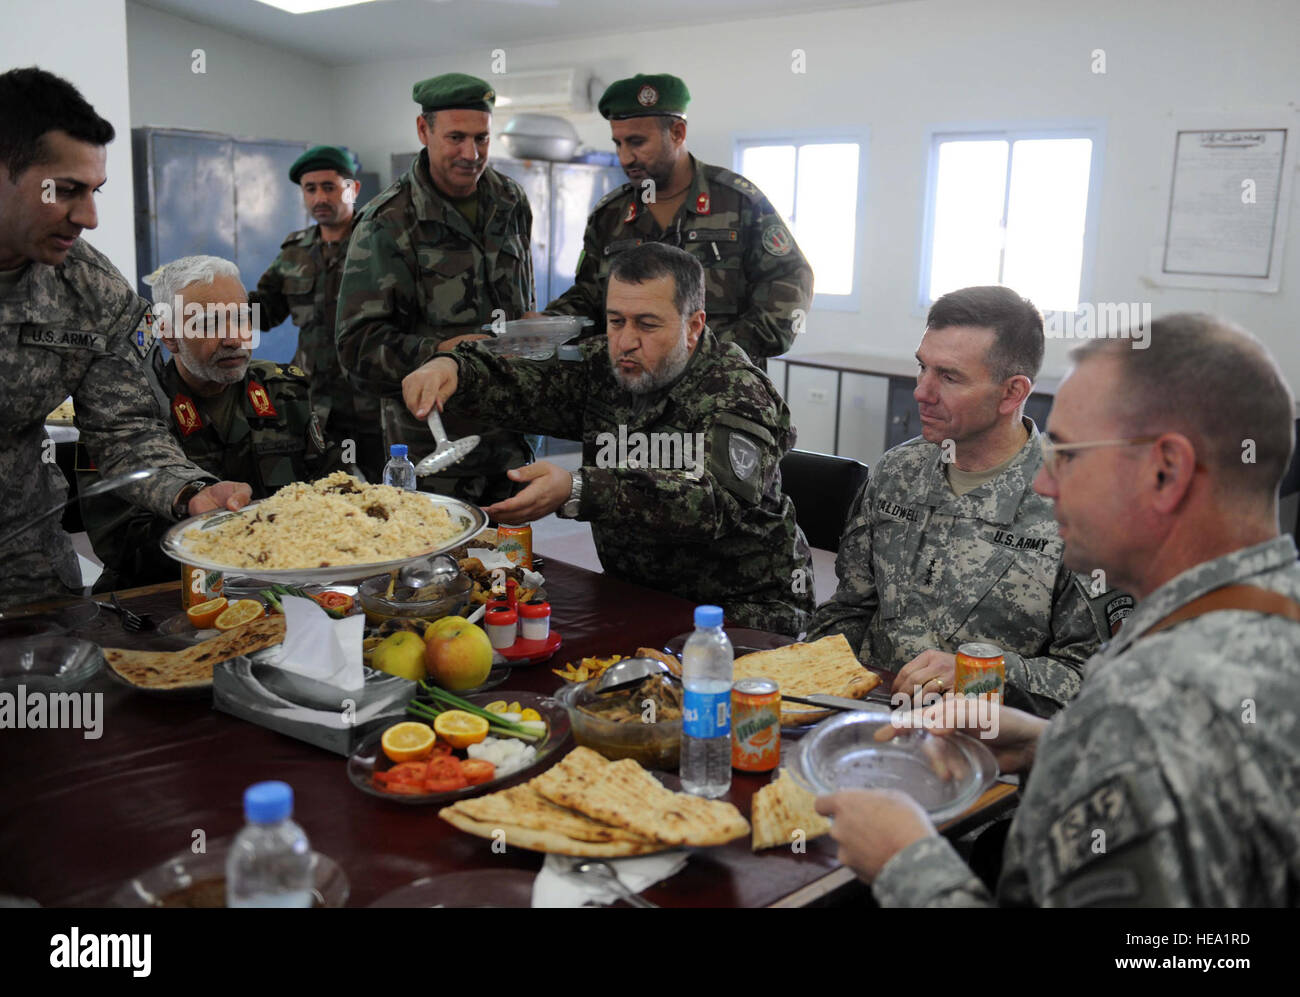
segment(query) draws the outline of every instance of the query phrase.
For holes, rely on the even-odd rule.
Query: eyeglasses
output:
[[[1041,440],[1043,455],[1043,466],[1049,475],[1055,477],[1058,454],[1069,453],[1080,450],[1113,447],[1132,446],[1150,444],[1161,438],[1157,435],[1143,437],[1064,444],[1057,444],[1045,437]]]

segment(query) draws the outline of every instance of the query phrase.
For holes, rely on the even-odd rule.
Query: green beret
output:
[[[639,74],[631,78],[617,81],[606,89],[598,104],[598,110],[608,121],[634,117],[671,115],[685,118],[690,95],[686,85],[680,78],[669,74]]]
[[[298,184],[303,173],[325,169],[334,170],[346,178],[354,178],[358,166],[351,154],[339,147],[323,145],[318,145],[306,151],[290,166],[289,175],[292,182]]]
[[[458,73],[448,73],[417,82],[412,89],[413,99],[420,104],[424,112],[448,109],[465,109],[492,112],[496,97],[494,89],[483,80],[470,75]]]

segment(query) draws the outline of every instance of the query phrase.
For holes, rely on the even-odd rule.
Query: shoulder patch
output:
[[[783,257],[789,254],[794,248],[794,240],[784,225],[778,222],[773,222],[764,228],[761,237],[761,244],[764,250],[774,256]]]
[[[598,201],[592,210],[593,215],[605,208],[609,205],[634,192],[634,186],[630,181],[620,186],[613,189]]]
[[[1135,797],[1134,786],[1123,774],[1112,777],[1064,810],[1051,825],[1048,832],[1048,842],[1057,877],[1066,880],[1096,858],[1113,853],[1141,836],[1144,830],[1139,801]]]

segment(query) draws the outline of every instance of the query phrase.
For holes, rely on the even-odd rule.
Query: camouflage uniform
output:
[[[723,168],[701,163],[691,157],[694,175],[684,201],[667,230],[661,229],[641,197],[641,186],[630,182],[604,196],[589,217],[574,286],[546,307],[548,312],[589,316],[596,322],[595,330],[604,331],[606,286],[613,255],[648,241],[663,242],[690,252],[704,267],[708,324],[720,342],[736,342],[762,370],[766,358],[780,355],[790,348],[796,332],[794,310],[810,311],[813,294],[812,270],[769,200],[747,179]]]
[[[1113,591],[1091,601],[1083,580],[1065,568],[1052,503],[1032,491],[1031,484],[1043,460],[1039,435],[1031,420],[1024,420],[1031,436],[1017,456],[999,476],[958,498],[948,483],[940,447],[919,437],[891,449],[878,462],[857,501],[857,509],[846,528],[835,565],[840,582],[833,598],[816,610],[809,638],[843,632],[864,663],[896,672],[924,650],[933,649],[954,653],[962,642],[989,641],[1004,649],[1008,704],[1049,716],[1078,693],[1083,664],[1111,631],[1098,624],[1106,606],[1117,615],[1133,603],[1131,599]]]
[[[721,604],[730,623],[791,634],[801,633],[813,606],[811,555],[788,497],[781,492],[779,462],[795,441],[787,407],[767,378],[747,363],[739,348],[719,343],[706,328],[682,377],[669,388],[642,396],[627,391],[614,379],[604,338],[580,343],[580,360],[502,359],[473,344],[463,344],[453,353],[460,366],[459,385],[447,407],[476,416],[493,416],[507,426],[583,442],[583,484],[578,519],[591,521],[594,541],[603,567],[610,575],[697,602]],[[703,436],[702,475],[692,479],[689,470],[616,466],[619,431],[631,441],[634,433]]]
[[[0,395],[0,536],[17,527],[23,520],[66,499],[67,483],[55,463],[43,423],[46,416],[71,393],[81,435],[108,476],[155,465],[163,471],[118,493],[161,515],[169,516],[173,501],[185,485],[200,476],[158,421],[141,366],[149,335],[150,309],[102,254],[78,239],[61,265],[29,264],[15,289],[0,289],[0,379],[6,387]],[[57,516],[0,547],[0,608],[80,592],[81,580],[76,554]]]
[[[257,289],[249,295],[250,304],[258,305],[262,330],[272,329],[291,316],[300,333],[293,363],[305,372],[311,386],[313,408],[328,439],[355,441],[357,461],[370,481],[379,482],[386,459],[382,438],[378,400],[371,395],[354,391],[340,367],[335,338],[337,301],[348,241],[353,230],[336,244],[323,241],[319,224],[287,235],[276,258],[258,281]]]
[[[337,344],[342,367],[359,387],[381,395],[385,449],[393,443],[407,443],[411,460],[417,463],[435,446],[427,424],[412,417],[399,395],[403,377],[435,356],[439,344],[449,338],[480,331],[499,308],[509,320],[534,307],[530,244],[532,216],[526,196],[519,185],[488,167],[478,182],[478,230],[433,186],[425,149],[409,170],[369,203],[355,225],[344,270],[338,305]],[[490,414],[487,426],[451,419],[444,423],[451,438],[476,432],[483,438],[473,453],[440,475],[420,479],[420,488],[487,505],[510,496],[515,488],[504,472],[532,461],[531,451],[520,434],[501,431]]]
[[[191,461],[217,479],[248,482],[256,501],[295,481],[313,480],[341,467],[338,445],[329,446],[321,431],[305,375],[296,367],[284,368],[271,361],[253,360],[241,382],[230,385],[219,398],[200,397],[183,381],[171,355],[157,342],[146,360],[145,369],[161,418]],[[160,551],[160,540],[173,521],[128,504],[111,493],[80,502],[83,520],[92,545],[106,569],[95,590],[106,591],[173,580],[180,576],[180,565]],[[80,491],[100,478],[80,445],[77,466]]]
[[[1293,539],[1283,536],[1201,564],[1175,577],[1142,601],[1114,640],[1089,662],[1081,694],[1044,731],[1007,844],[997,898],[1002,905],[1078,906],[1209,907],[1294,906],[1300,894],[1300,670],[1300,626],[1279,617],[1237,610],[1207,613],[1143,639],[1144,632],[1178,608],[1213,589],[1235,583],[1255,585],[1300,601],[1300,568]],[[932,838],[905,848],[887,863],[873,886],[878,900],[889,906],[990,905],[993,899],[944,839]]]

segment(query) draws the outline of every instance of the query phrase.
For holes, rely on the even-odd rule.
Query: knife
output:
[[[781,698],[787,701],[832,709],[880,712],[882,707],[889,708],[888,701],[877,699],[860,700],[844,697],[816,694],[804,697],[782,694]]]

